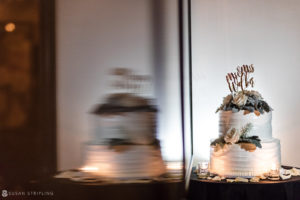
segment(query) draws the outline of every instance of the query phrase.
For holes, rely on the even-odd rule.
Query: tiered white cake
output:
[[[247,177],[260,176],[271,171],[271,169],[280,169],[281,165],[281,158],[280,141],[272,137],[272,109],[258,91],[250,90],[246,88],[254,86],[254,79],[249,75],[255,71],[253,65],[243,65],[237,67],[237,71],[233,73],[228,73],[226,77],[229,89],[231,93],[225,97],[222,104],[217,110],[219,112],[219,138],[211,142],[210,165],[210,172],[227,177]]]
[[[275,166],[279,167],[281,164],[280,141],[272,137],[272,112],[265,113],[258,116],[254,113],[244,114],[244,111],[240,111],[236,113],[229,111],[221,111],[220,114],[219,129],[219,133],[222,138],[232,127],[239,129],[250,123],[252,124],[252,129],[246,134],[249,136],[258,136],[261,140],[261,148],[257,148],[251,152],[241,148],[240,144],[227,145],[223,150],[215,151],[214,147],[211,148],[210,165],[210,171],[226,177],[235,177],[240,176],[245,177],[258,176],[270,171],[271,168]]]
[[[165,166],[162,159],[159,142],[156,138],[156,109],[147,99],[127,93],[115,94],[111,95],[107,98],[105,103],[97,107],[94,112],[98,128],[93,135],[91,141],[85,145],[84,154],[84,162],[85,166],[94,169],[93,173],[102,177],[115,178],[142,178],[159,176],[165,172]]]

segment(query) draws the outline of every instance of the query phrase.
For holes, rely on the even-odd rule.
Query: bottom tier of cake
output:
[[[277,139],[269,139],[261,142],[263,148],[256,148],[256,150],[252,152],[247,151],[241,148],[239,144],[228,145],[227,148],[215,152],[213,147],[211,148],[210,161],[210,172],[215,173],[222,176],[229,177],[248,177],[259,176],[265,173],[270,171],[274,167],[278,168],[281,164],[281,158],[280,141]]]
[[[94,144],[86,144],[83,157],[85,167],[93,169],[93,175],[109,178],[143,178],[156,177],[166,172],[166,168],[162,159],[160,148],[156,146],[152,145],[125,145],[113,146]]]

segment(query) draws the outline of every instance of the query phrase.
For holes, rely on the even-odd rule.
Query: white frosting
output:
[[[265,140],[262,144],[262,148],[258,148],[253,152],[249,152],[244,150],[237,144],[232,145],[228,145],[229,148],[223,151],[214,152],[214,148],[211,148],[210,167],[210,171],[217,174],[228,177],[237,177],[239,176],[244,177],[259,176],[265,173],[270,171],[273,165],[280,166],[281,164],[280,141],[277,139],[272,139],[270,140]]]
[[[110,139],[126,139],[131,142],[135,144],[152,144],[155,140],[155,118],[156,112],[122,112],[124,113],[119,113],[111,115],[102,115],[94,117],[96,121],[95,127],[97,127],[95,131],[92,139],[98,141],[104,141]]]
[[[231,111],[221,111],[220,113],[219,130],[219,134],[221,135],[225,135],[229,129],[233,128],[240,129],[246,125],[246,124],[251,123],[252,125],[252,129],[246,134],[249,136],[259,136],[260,140],[271,139],[272,137],[272,127],[271,123],[272,119],[272,112],[265,113],[258,116],[253,113],[251,113],[244,115],[244,111],[240,111],[236,113],[234,113]]]
[[[128,145],[116,146],[112,148],[106,145],[86,145],[85,148],[84,162],[86,166],[93,167],[99,170],[94,171],[93,174],[99,176],[110,178],[138,178],[153,177],[158,176],[166,172],[165,166],[162,160],[160,149],[155,147],[151,145]]]
[[[215,152],[213,147],[211,148],[210,163],[210,171],[226,177],[249,177],[262,175],[264,173],[269,172],[274,165],[279,167],[281,164],[281,159],[280,140],[272,138],[272,112],[262,114],[257,117],[254,113],[250,113],[244,116],[244,110],[233,114],[232,111],[221,111],[220,113],[219,132],[220,136],[226,134],[229,129],[233,128],[240,129],[250,122],[252,125],[252,129],[246,134],[249,136],[258,136],[261,140],[262,148],[257,147],[255,151],[251,152],[242,149],[239,144],[227,145],[228,148]]]

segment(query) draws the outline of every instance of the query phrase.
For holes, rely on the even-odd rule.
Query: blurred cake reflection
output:
[[[150,99],[141,96],[131,92],[124,92],[111,94],[106,97],[104,103],[98,105],[93,109],[94,119],[97,128],[92,135],[90,141],[85,144],[83,157],[84,163],[83,169],[95,175],[107,178],[146,178],[159,176],[165,173],[166,169],[162,159],[159,142],[156,137],[156,117],[157,109]]]

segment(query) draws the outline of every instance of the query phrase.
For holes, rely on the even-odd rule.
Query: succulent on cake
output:
[[[256,91],[252,90],[247,90],[248,87],[254,87],[254,81],[253,77],[249,78],[249,74],[253,73],[254,69],[253,65],[244,65],[237,67],[237,72],[227,74],[226,78],[228,85],[229,89],[231,93],[225,97],[224,96],[223,102],[216,112],[221,110],[226,111],[231,111],[234,113],[244,110],[244,114],[254,113],[257,115],[263,114],[266,112],[272,111],[272,108],[268,104],[262,97],[260,93]]]
[[[233,128],[229,129],[226,134],[218,138],[211,143],[212,144],[210,145],[214,147],[214,151],[217,152],[221,150],[223,151],[227,149],[229,146],[227,145],[239,144],[241,148],[246,150],[247,151],[251,152],[257,149],[255,147],[262,148],[260,141],[261,143],[261,141],[258,136],[248,136],[247,133],[251,131],[252,127],[252,123],[248,123],[243,127],[239,130],[240,129]]]

